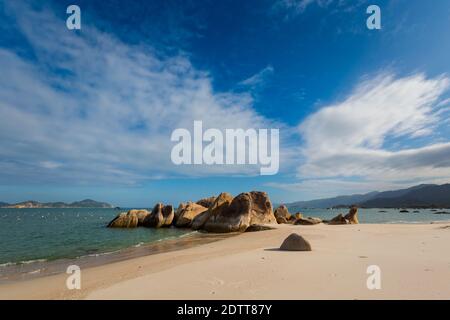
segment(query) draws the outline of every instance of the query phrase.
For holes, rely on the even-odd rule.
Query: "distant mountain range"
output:
[[[450,184],[437,185],[429,184],[423,184],[404,189],[381,192],[376,191],[364,194],[358,194],[341,196],[330,198],[306,201],[300,201],[286,204],[290,211],[294,211],[306,208],[320,208],[343,207],[348,207],[352,205],[356,205],[367,208],[450,208]]]
[[[3,203],[5,202],[0,202],[0,207],[13,208],[112,208],[113,206],[107,203],[103,202],[99,202],[89,199],[84,200],[70,203],[58,202],[53,202],[43,203],[36,201],[32,200],[13,204]]]

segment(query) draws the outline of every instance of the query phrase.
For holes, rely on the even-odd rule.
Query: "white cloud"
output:
[[[299,167],[298,174],[300,178],[333,178],[354,177],[377,182],[381,185],[387,181],[396,182],[403,180],[420,181],[446,177],[450,180],[450,142],[432,143],[412,148],[387,148],[391,139],[398,139],[400,147],[420,136],[425,136],[434,132],[446,119],[439,99],[448,88],[449,80],[445,77],[430,79],[419,73],[409,77],[396,78],[392,75],[383,75],[362,83],[342,102],[323,107],[300,124],[299,129],[304,141],[303,157],[305,162]],[[372,189],[377,189],[375,183]]]
[[[250,174],[259,172],[259,168],[242,166],[212,167],[199,166],[177,167],[170,162],[170,151],[173,144],[170,140],[170,133],[176,128],[191,128],[194,120],[203,120],[204,127],[227,128],[272,128],[277,126],[254,111],[252,107],[252,96],[248,93],[222,93],[214,92],[209,74],[193,67],[188,59],[182,55],[166,57],[143,45],[129,45],[86,24],[77,32],[67,30],[64,21],[55,17],[50,11],[35,11],[22,3],[12,2],[5,4],[9,14],[16,19],[18,30],[33,50],[33,54],[26,57],[10,49],[0,49],[0,68],[3,72],[0,81],[0,180],[5,183],[21,181],[40,181],[48,179],[78,181],[94,181],[130,183],[173,175]]]

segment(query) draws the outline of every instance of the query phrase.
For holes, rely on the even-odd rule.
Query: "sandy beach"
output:
[[[68,274],[61,274],[7,284],[0,286],[0,299],[450,299],[450,223],[435,223],[431,224],[382,224],[294,226],[290,225],[276,225],[274,230],[244,233],[226,239],[181,250],[141,257],[90,268],[82,270],[82,290],[68,290],[65,284]],[[293,232],[300,234],[311,243],[312,252],[287,252],[277,250],[283,240]],[[367,268],[371,265],[378,265],[381,271],[381,290],[368,290],[366,283],[368,277]]]

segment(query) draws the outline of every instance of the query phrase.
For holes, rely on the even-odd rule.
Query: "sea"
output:
[[[0,283],[15,280],[48,274],[62,272],[69,263],[86,266],[98,265],[110,261],[118,261],[132,257],[179,249],[201,243],[211,242],[226,237],[226,235],[210,235],[188,229],[170,228],[153,229],[149,228],[123,229],[116,229],[106,228],[107,223],[119,213],[117,209],[101,208],[36,208],[22,209],[0,208]],[[361,223],[430,223],[436,221],[450,221],[450,215],[437,213],[449,211],[444,209],[407,209],[408,212],[400,212],[400,209],[359,209],[359,219]],[[324,219],[330,219],[340,213],[346,213],[347,209],[304,209],[300,211],[306,216],[318,217]]]

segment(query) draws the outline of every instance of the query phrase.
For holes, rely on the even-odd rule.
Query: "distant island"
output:
[[[85,199],[85,200],[73,202],[72,203],[56,202],[41,203],[41,202],[31,200],[13,204],[6,203],[4,202],[0,202],[0,208],[114,208],[110,203],[100,202],[89,199]]]
[[[286,204],[290,211],[299,211],[305,208],[341,208],[356,205],[363,208],[450,208],[450,184],[437,185],[431,184],[423,184],[404,189],[380,192],[376,191],[364,194],[347,195],[330,198],[321,199],[306,201],[300,201]]]

